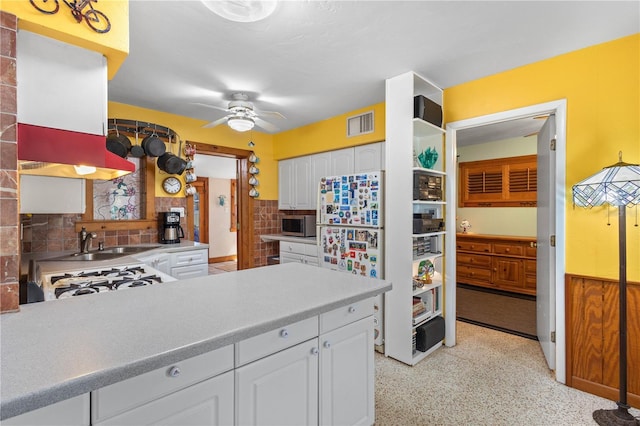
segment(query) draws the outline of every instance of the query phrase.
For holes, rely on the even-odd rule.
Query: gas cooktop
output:
[[[147,286],[175,280],[175,278],[154,269],[146,265],[129,265],[116,267],[45,275],[43,279],[43,288],[45,300],[55,300],[78,296],[88,295]]]

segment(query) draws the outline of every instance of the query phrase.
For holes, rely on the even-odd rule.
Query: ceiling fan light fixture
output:
[[[255,123],[253,119],[249,117],[229,117],[227,121],[228,126],[234,130],[239,132],[243,132],[251,130],[254,127]]]
[[[276,0],[257,1],[247,0],[200,0],[207,8],[223,18],[236,22],[255,22],[264,19],[269,16],[275,11],[277,4]]]

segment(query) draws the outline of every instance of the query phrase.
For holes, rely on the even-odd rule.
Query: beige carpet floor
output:
[[[413,367],[376,353],[376,426],[398,425],[487,426],[548,426],[565,425],[570,426],[593,425],[592,412],[597,409],[612,409],[616,407],[614,402],[568,387],[555,381],[553,372],[548,369],[537,341],[457,321],[457,345],[451,348],[442,347]],[[640,416],[640,410],[632,409],[633,415]]]

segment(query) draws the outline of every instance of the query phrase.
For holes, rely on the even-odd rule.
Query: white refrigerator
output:
[[[319,183],[318,206],[317,216],[318,224],[319,263],[321,267],[372,278],[384,278],[383,267],[383,227],[383,172],[377,171],[356,174],[322,177]],[[374,307],[375,334],[375,344],[379,346],[383,345],[383,298],[381,294],[376,299]]]

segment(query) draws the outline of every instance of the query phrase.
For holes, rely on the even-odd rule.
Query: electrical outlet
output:
[[[185,217],[185,211],[184,207],[171,207],[170,210],[172,212],[179,212],[181,218]]]

